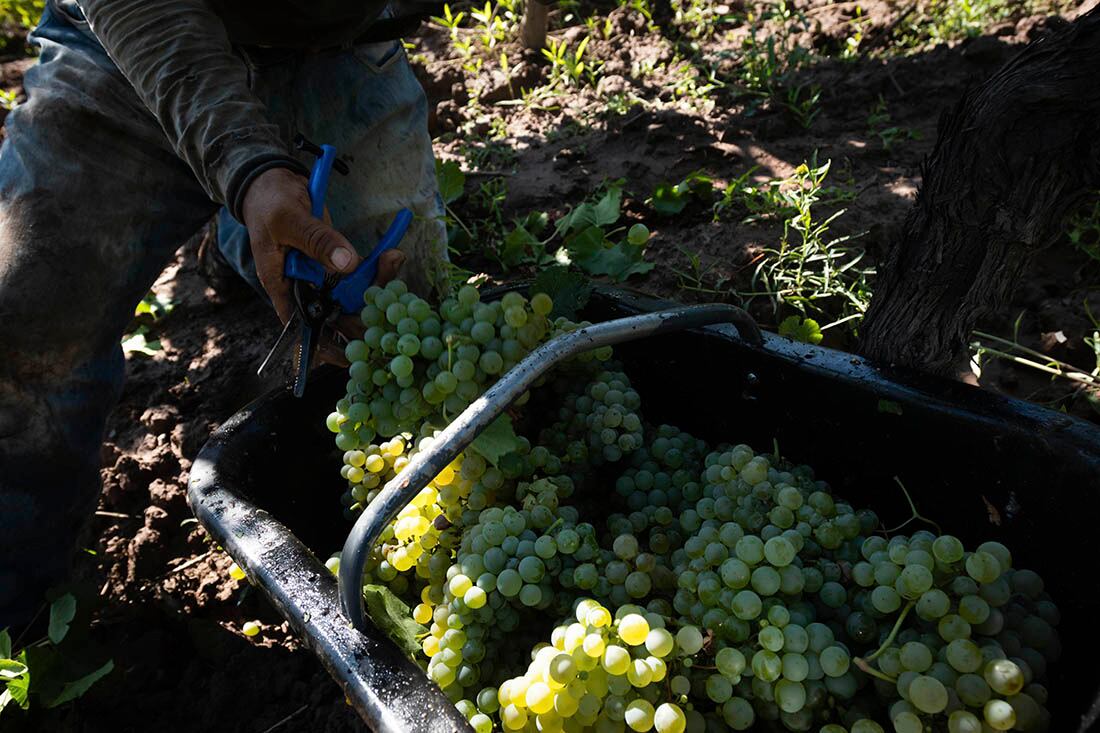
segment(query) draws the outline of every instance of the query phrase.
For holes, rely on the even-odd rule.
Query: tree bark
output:
[[[1081,203],[1090,189],[1100,188],[1100,7],[1049,36],[1033,42],[986,82],[967,93],[954,109],[942,118],[935,148],[922,167],[923,185],[905,223],[902,237],[880,269],[875,293],[862,326],[861,353],[875,361],[953,376],[964,368],[968,339],[978,318],[1005,302],[1032,256],[1058,239],[1066,214]]]

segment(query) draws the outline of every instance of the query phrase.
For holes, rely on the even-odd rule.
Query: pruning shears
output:
[[[364,305],[363,295],[376,278],[379,259],[384,252],[399,246],[413,218],[411,210],[403,209],[398,212],[390,226],[371,252],[352,273],[345,276],[326,272],[325,267],[298,250],[290,250],[286,256],[284,274],[291,280],[294,310],[275,344],[256,372],[261,375],[277,354],[281,354],[291,345],[295,326],[300,330],[294,367],[293,394],[297,397],[303,396],[311,365],[324,329],[332,326],[341,314],[357,314]],[[312,215],[319,219],[323,218],[328,185],[333,169],[345,176],[349,171],[347,164],[336,157],[336,148],[330,145],[317,146],[299,135],[294,142],[297,148],[311,153],[318,157],[312,167],[308,185]]]

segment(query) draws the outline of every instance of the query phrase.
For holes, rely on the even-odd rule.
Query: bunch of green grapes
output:
[[[591,599],[578,599],[571,621],[554,627],[549,644],[541,643],[532,650],[530,664],[523,674],[504,680],[497,688],[487,687],[478,694],[476,703],[462,708],[476,732],[485,733],[494,729],[494,715],[506,731],[534,729],[540,731],[582,730],[621,730],[683,733],[687,727],[687,716],[679,705],[664,700],[663,687],[669,669],[666,660],[676,650],[676,639],[665,627],[664,618],[637,607],[622,607],[613,615],[606,607]]]
[[[1035,572],[1015,568],[1008,548],[991,541],[967,551],[958,538],[924,531],[890,537],[875,516],[842,500],[810,469],[741,445],[709,445],[673,426],[645,424],[638,393],[607,347],[570,361],[513,407],[512,420],[520,434],[508,453],[487,458],[472,447],[447,466],[388,526],[368,564],[365,582],[383,583],[410,604],[412,617],[427,629],[420,641],[428,674],[478,731],[566,731],[690,733],[754,729],[848,733],[978,733],[1048,730],[1046,670],[1059,656],[1058,611]],[[508,295],[486,304],[469,286],[435,310],[397,283],[368,291],[364,338],[349,345],[348,393],[327,421],[343,454],[344,505],[349,516],[366,506],[453,417],[543,340],[586,325],[548,317],[553,303],[545,296]]]
[[[341,451],[355,451],[380,436],[388,438],[404,433],[418,434],[424,424],[441,427],[462,411],[494,381],[555,332],[571,325],[566,322],[552,323],[548,318],[554,304],[546,294],[536,294],[529,300],[517,293],[507,293],[501,300],[482,304],[477,289],[466,285],[437,309],[411,292],[401,280],[393,280],[384,287],[373,286],[366,291],[361,318],[366,330],[362,338],[348,342],[345,352],[350,363],[347,393],[326,421]]]
[[[985,542],[969,553],[955,536],[919,532],[910,537],[868,537],[861,545],[862,560],[851,568],[852,581],[864,591],[860,603],[868,617],[899,618],[883,645],[866,659],[866,671],[874,676],[880,697],[890,702],[890,717],[898,733],[918,733],[943,718],[950,733],[971,733],[986,729],[1032,731],[1044,730],[1050,723],[1044,705],[1048,694],[1042,683],[1048,663],[1057,660],[1060,650],[1055,628],[1060,616],[1034,571],[1013,569],[1010,550],[998,542]]]
[[[617,462],[643,446],[643,424],[638,412],[641,402],[640,396],[631,386],[628,376],[621,372],[605,370],[593,375],[580,392],[568,392],[561,396],[556,422],[542,432],[542,442],[552,450],[560,451],[563,461],[577,465]]]

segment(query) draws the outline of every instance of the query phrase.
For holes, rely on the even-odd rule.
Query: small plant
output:
[[[861,318],[871,300],[870,281],[874,270],[861,264],[865,252],[850,245],[852,237],[828,238],[829,226],[845,211],[840,209],[822,221],[816,218],[812,208],[824,198],[823,182],[828,174],[830,162],[818,166],[816,160],[801,165],[780,186],[781,194],[790,206],[790,213],[784,222],[784,229],[778,246],[764,249],[752,276],[753,290],[739,294],[750,301],[758,297],[768,297],[777,313],[781,306],[792,308],[802,317],[823,316],[832,320],[820,327],[822,331],[846,323],[851,324]]]
[[[889,152],[897,141],[919,140],[921,136],[918,132],[908,128],[892,125],[892,118],[888,111],[886,101],[880,93],[877,101],[872,107],[867,119],[868,132],[879,137],[884,149]]]
[[[65,643],[77,611],[75,597],[71,594],[65,594],[50,604],[47,636],[19,648],[20,638],[12,640],[9,630],[0,631],[0,682],[5,688],[0,694],[0,715],[10,704],[27,711],[34,705],[47,708],[60,706],[82,696],[98,681],[114,669],[113,659],[103,663],[87,664],[87,651]]]
[[[819,103],[822,91],[819,85],[814,84],[809,86],[802,85],[787,87],[786,96],[783,106],[803,129],[809,129],[820,112]]]
[[[552,39],[547,40],[548,47],[541,50],[542,54],[551,63],[550,76],[550,86],[578,87],[587,84],[594,85],[598,79],[600,63],[596,62],[588,62],[583,58],[590,40],[589,35],[580,41],[575,49],[571,50],[568,41],[563,40],[559,41]]]
[[[1090,194],[1090,200],[1076,210],[1069,216],[1065,227],[1068,240],[1074,247],[1095,260],[1100,261],[1100,191]]]
[[[823,333],[817,321],[810,318],[802,318],[797,315],[792,315],[782,321],[779,325],[778,334],[798,341],[811,344],[819,344],[823,338]]]
[[[0,24],[7,25],[16,25],[28,30],[32,29],[38,22],[44,10],[45,0],[0,0]]]
[[[674,216],[680,214],[685,208],[691,199],[696,199],[709,203],[713,195],[713,180],[702,171],[694,171],[683,180],[676,184],[663,183],[658,185],[649,203],[657,213],[663,216]]]

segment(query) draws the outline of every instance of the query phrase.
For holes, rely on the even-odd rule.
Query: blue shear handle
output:
[[[308,185],[311,203],[311,215],[318,219],[323,219],[327,190],[336,154],[335,146],[321,145],[322,154],[313,165]],[[325,267],[298,250],[292,250],[287,254],[284,271],[287,277],[308,282],[316,287],[322,287],[325,276]]]
[[[383,253],[399,245],[413,219],[413,213],[408,209],[403,209],[398,212],[389,228],[369,255],[357,268],[354,272],[343,279],[333,288],[332,295],[345,313],[354,314],[360,312],[364,304],[364,294],[373,283],[377,275],[378,261]]]

